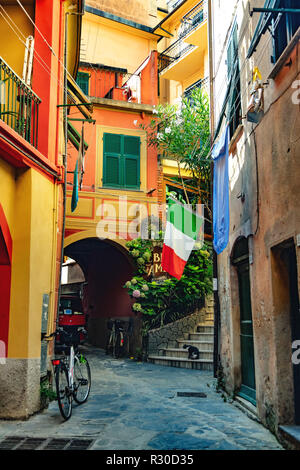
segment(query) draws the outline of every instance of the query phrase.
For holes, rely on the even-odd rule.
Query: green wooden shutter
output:
[[[128,189],[140,189],[140,139],[139,137],[105,133],[103,138],[104,142],[103,165],[103,186],[110,187]]]
[[[125,188],[132,189],[140,189],[140,146],[141,142],[139,137],[131,136],[124,136],[124,161],[123,159],[124,167],[124,184]]]
[[[83,72],[78,72],[77,75],[76,81],[79,86],[84,93],[85,95],[89,95],[89,73]]]
[[[121,153],[122,141],[120,135],[114,134],[105,133],[103,138],[104,142],[103,175],[103,186],[107,186],[111,187],[120,188],[122,184],[121,169],[122,171],[122,157]]]
[[[227,51],[227,68],[228,78],[231,84],[230,88],[228,104],[228,119],[230,127],[230,138],[232,137],[235,131],[239,124],[241,111],[240,82],[239,58],[238,55],[238,42],[237,25],[235,25],[233,30]]]

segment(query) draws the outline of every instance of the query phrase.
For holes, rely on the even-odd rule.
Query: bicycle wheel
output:
[[[124,348],[124,336],[122,332],[118,332],[115,339],[114,350],[114,357],[118,359],[123,352]]]
[[[69,419],[72,413],[72,394],[70,391],[68,372],[67,368],[62,361],[57,367],[55,375],[56,387],[57,398],[60,412],[62,416],[65,420]]]
[[[106,355],[112,354],[113,352],[113,336],[111,333],[110,335],[107,342],[106,349]]]
[[[90,392],[91,382],[91,378],[90,367],[88,362],[86,358],[81,354],[75,356],[74,367],[74,393],[73,391],[74,400],[79,404],[86,402]]]

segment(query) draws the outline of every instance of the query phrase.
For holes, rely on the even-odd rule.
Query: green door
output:
[[[255,376],[254,353],[253,328],[252,321],[251,296],[250,291],[249,262],[248,258],[244,261],[237,264],[239,287],[240,311],[240,330],[241,352],[241,366],[242,384],[240,390],[239,395],[256,405],[256,393]]]

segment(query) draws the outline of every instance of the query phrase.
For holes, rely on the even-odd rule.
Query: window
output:
[[[108,187],[124,189],[131,189],[140,190],[140,146],[141,142],[139,137],[134,136],[105,133],[103,139],[103,186]]]
[[[229,96],[228,101],[228,119],[230,130],[230,138],[232,138],[236,129],[240,123],[241,119],[241,95],[240,74],[238,52],[238,44],[237,25],[235,25],[230,39],[229,44],[227,51],[227,73],[230,86]]]
[[[275,63],[279,58],[296,32],[300,25],[300,13],[280,13],[276,15],[275,14],[271,22],[272,27],[273,51],[272,62]],[[284,8],[299,9],[299,0],[282,0],[278,2],[278,8]]]
[[[262,36],[269,30],[272,36],[273,46],[273,54],[271,58],[273,63],[277,61],[290,41],[300,25],[300,15],[297,11],[284,13],[278,12],[272,12],[272,9],[291,9],[298,10],[300,9],[299,0],[265,0],[264,8],[271,10],[261,14],[248,51],[247,58],[250,58],[256,50]]]
[[[89,95],[89,73],[83,72],[78,72],[76,81],[79,86],[84,93],[85,95]]]

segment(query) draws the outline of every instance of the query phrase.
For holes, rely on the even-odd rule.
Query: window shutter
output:
[[[230,88],[228,104],[228,119],[230,127],[230,137],[232,137],[239,123],[240,109],[241,105],[240,92],[240,72],[239,68],[238,47],[238,40],[237,27],[235,24],[231,37],[229,45],[227,51],[227,69],[228,77],[230,81]]]
[[[77,75],[76,81],[79,86],[84,93],[85,95],[89,95],[89,73],[82,72],[78,72]]]
[[[140,138],[133,136],[124,136],[124,187],[131,189],[140,189]]]
[[[104,133],[103,142],[103,186],[109,187],[129,189],[140,189],[140,137]]]
[[[116,134],[110,134],[106,133],[108,134],[104,134],[104,150],[103,173],[103,185],[113,187],[120,187],[122,183],[121,180],[121,136]]]

